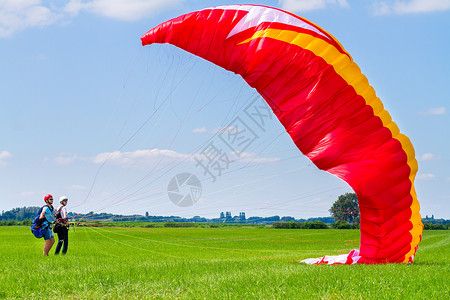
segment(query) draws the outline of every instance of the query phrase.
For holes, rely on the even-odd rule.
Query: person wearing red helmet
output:
[[[51,227],[51,223],[55,220],[53,213],[54,208],[53,207],[53,196],[49,194],[47,194],[44,198],[44,200],[46,204],[43,208],[40,215],[39,219],[42,220],[42,227],[44,231],[44,238],[45,242],[44,246],[43,251],[44,256],[48,256],[48,254],[52,247],[55,241]]]

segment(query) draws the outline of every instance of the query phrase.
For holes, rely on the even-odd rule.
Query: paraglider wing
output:
[[[347,182],[357,194],[360,208],[361,243],[357,258],[358,263],[412,262],[423,230],[414,183],[417,165],[413,148],[408,138],[400,132],[365,77],[349,55],[335,38],[313,23],[282,10],[258,5],[231,5],[206,9],[190,13],[162,23],[149,31],[141,38],[143,45],[158,43],[169,43],[205,59],[239,75],[266,100],[301,152],[305,155],[319,168],[335,175]]]

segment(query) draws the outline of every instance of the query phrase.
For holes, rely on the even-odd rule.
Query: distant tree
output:
[[[277,215],[273,216],[264,218],[265,221],[273,221],[277,222],[280,221],[280,217]]]
[[[315,221],[310,222],[310,221],[305,222],[301,228],[306,229],[327,229],[328,227],[324,222],[315,220],[317,221]]]
[[[329,211],[336,221],[338,222],[359,223],[359,208],[357,196],[355,193],[348,193],[339,196],[337,201],[335,201]]]

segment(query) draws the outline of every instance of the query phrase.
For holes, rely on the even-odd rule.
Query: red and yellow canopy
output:
[[[165,22],[148,31],[142,38],[143,45],[155,43],[169,43],[205,59],[239,75],[266,100],[301,152],[305,155],[319,168],[335,175],[347,182],[357,194],[360,208],[361,227],[361,242],[358,263],[412,263],[423,229],[414,183],[417,167],[413,146],[407,137],[401,133],[357,65],[336,39],[319,27],[304,19],[279,9],[254,5],[230,5],[193,12]]]

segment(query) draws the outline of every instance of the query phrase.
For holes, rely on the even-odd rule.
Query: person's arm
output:
[[[65,224],[67,228],[69,227],[69,223],[67,215],[67,210],[65,206],[63,210],[63,214],[62,216]]]
[[[45,214],[47,207],[44,207],[41,212],[39,218],[40,219],[45,219]]]
[[[64,206],[61,210],[60,215],[61,213],[61,218],[63,219],[67,219],[67,211],[65,207]]]
[[[35,228],[37,228],[41,226],[42,226],[42,224],[46,221],[44,209],[42,209],[42,210],[37,221],[35,225]]]

